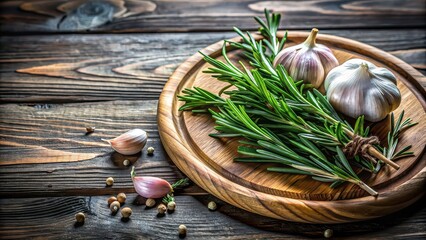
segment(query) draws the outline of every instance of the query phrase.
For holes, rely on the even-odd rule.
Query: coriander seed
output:
[[[109,198],[108,197],[107,203],[108,201],[108,206],[110,206],[112,202],[117,201],[117,198],[113,196]]]
[[[167,208],[164,204],[160,204],[157,208],[158,213],[162,215],[165,214],[166,210],[167,212]]]
[[[129,166],[130,165],[130,161],[127,159],[126,158],[123,162],[124,167],[125,166]]]
[[[176,207],[176,203],[173,201],[169,202],[167,204],[167,209],[170,211],[174,211]]]
[[[324,237],[327,238],[331,238],[333,235],[333,230],[331,229],[326,229],[324,232]]]
[[[81,212],[80,212],[76,214],[75,217],[77,223],[84,223],[85,219],[85,214]]]
[[[149,155],[153,155],[155,150],[154,147],[148,147],[147,150],[147,154]]]
[[[126,196],[125,193],[120,193],[117,195],[117,199],[120,204],[124,204],[126,200]]]
[[[208,204],[208,209],[212,211],[215,211],[217,209],[217,205],[214,201],[210,201]]]
[[[146,200],[145,206],[146,204],[146,206],[151,208],[151,207],[155,206],[156,202],[155,199],[149,198]]]
[[[178,232],[180,236],[186,236],[187,231],[187,227],[186,226],[182,224],[182,226],[181,224],[178,228]]]
[[[119,202],[117,201],[115,201],[110,204],[110,209],[112,214],[116,214],[120,207],[121,206]]]
[[[114,182],[114,179],[112,177],[108,177],[106,180],[106,185],[108,186],[112,186]]]
[[[132,215],[132,211],[131,208],[127,207],[125,207],[121,210],[121,214],[123,218],[128,218]]]

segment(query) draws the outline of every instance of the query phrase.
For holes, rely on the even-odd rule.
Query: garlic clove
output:
[[[145,145],[147,141],[148,137],[146,132],[140,129],[133,129],[113,139],[107,140],[101,139],[104,141],[108,142],[114,150],[121,154],[126,155],[132,155],[137,153],[141,151]]]
[[[325,73],[323,67],[319,58],[314,52],[310,50],[302,49],[296,55],[293,60],[289,70],[290,75],[294,77],[295,80],[305,80],[309,79],[309,83],[311,83],[315,88],[319,88],[322,84],[324,77]]]
[[[171,185],[166,180],[156,177],[136,177],[135,175],[134,168],[133,166],[131,174],[135,191],[141,196],[147,198],[159,198],[163,197],[169,193],[173,191],[173,189]]]
[[[337,59],[334,56],[332,52],[329,48],[325,47],[322,45],[317,45],[318,47],[315,51],[319,58],[323,67],[325,73],[323,77],[325,80],[326,74],[326,73],[330,72],[332,69],[339,65],[339,63]]]
[[[321,88],[326,76],[330,70],[339,65],[338,61],[329,48],[323,45],[316,43],[316,37],[319,29],[313,28],[308,38],[303,43],[284,49],[279,53],[276,56],[273,62],[275,68],[278,64],[282,64],[289,74],[295,81],[302,80],[306,83],[311,83],[316,88]]]

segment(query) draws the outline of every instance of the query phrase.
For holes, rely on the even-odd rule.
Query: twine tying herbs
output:
[[[357,155],[360,155],[366,159],[367,159],[375,163],[376,163],[376,161],[368,152],[368,148],[373,145],[375,144],[379,144],[379,140],[377,136],[364,137],[357,135],[355,135],[350,142],[349,142],[344,146],[343,151],[347,157],[352,158]]]

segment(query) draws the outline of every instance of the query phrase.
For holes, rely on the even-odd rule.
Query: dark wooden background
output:
[[[61,239],[96,238],[131,238],[178,239],[177,228],[182,223],[188,227],[188,239],[229,239],[252,238],[277,239],[303,238],[307,236],[321,236],[325,228],[333,229],[336,237],[381,239],[426,238],[426,216],[425,199],[406,209],[387,217],[364,222],[335,225],[316,225],[285,222],[259,216],[237,209],[214,198],[196,186],[192,186],[176,197],[177,211],[157,219],[155,209],[147,209],[132,202],[136,197],[129,174],[130,168],[122,165],[123,157],[113,152],[101,139],[113,137],[129,129],[138,127],[146,130],[150,137],[148,145],[156,148],[154,156],[142,155],[131,159],[139,174],[161,177],[173,182],[182,176],[163,150],[158,134],[156,123],[157,100],[164,84],[177,66],[198,50],[217,41],[236,36],[231,30],[234,25],[247,30],[257,30],[252,16],[261,16],[264,7],[283,13],[282,29],[303,30],[318,27],[321,32],[349,38],[373,45],[402,59],[426,74],[426,0],[304,1],[164,1],[114,0],[96,1],[74,0],[70,1],[22,0],[23,1],[1,1],[0,78],[0,238],[48,238]],[[111,217],[105,202],[109,195],[125,191],[130,196],[127,204],[132,207],[134,214],[129,222],[121,222],[118,216]],[[80,211],[87,213],[86,223],[80,227],[74,227],[74,214]],[[212,199],[219,203],[218,211],[210,212],[205,205]],[[117,181],[112,188],[105,188],[105,179],[111,175]],[[96,131],[90,135],[85,135],[85,126],[96,126]],[[426,78],[420,82],[426,89]]]

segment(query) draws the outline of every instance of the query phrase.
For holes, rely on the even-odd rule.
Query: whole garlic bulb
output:
[[[145,145],[147,141],[148,137],[146,132],[140,129],[133,129],[115,138],[110,140],[106,140],[102,139],[104,141],[108,142],[114,150],[121,154],[126,155],[132,155],[137,153],[141,151]]]
[[[386,68],[377,67],[373,64],[364,60],[358,59],[350,59],[340,66],[333,69],[327,76],[324,84],[328,100],[335,109],[344,114],[354,118],[364,115],[365,119],[372,122],[376,122],[382,120],[391,112],[398,107],[401,101],[401,95],[396,85],[397,81],[396,77]]]
[[[319,88],[322,84],[326,76],[330,70],[339,65],[338,61],[329,48],[321,44],[316,44],[316,36],[318,32],[318,29],[314,28],[306,40],[302,43],[298,45],[283,49],[275,58],[273,64],[276,68],[277,64],[282,64],[289,74],[294,80],[303,80],[307,83],[311,83],[315,88]]]

